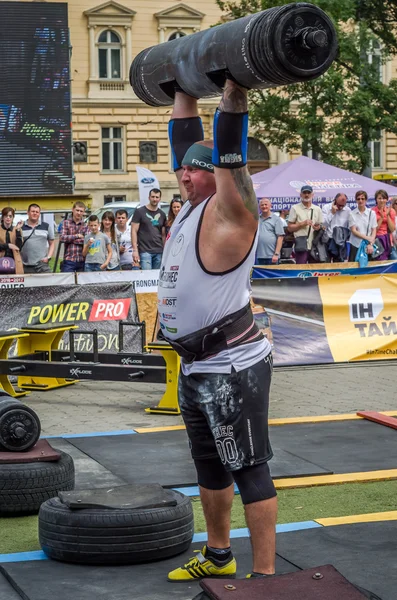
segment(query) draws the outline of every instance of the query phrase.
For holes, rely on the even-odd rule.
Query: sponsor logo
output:
[[[73,377],[79,378],[79,376],[84,375],[92,375],[92,371],[90,370],[85,370],[78,367],[76,368],[71,368],[70,371],[70,376]]]
[[[181,232],[176,238],[172,246],[171,251],[172,256],[177,256],[181,251],[184,245],[184,236]]]
[[[82,302],[55,304],[47,304],[43,306],[32,306],[27,320],[27,324],[66,323],[72,323],[80,321],[85,321],[94,322],[99,321],[122,320],[128,317],[131,302],[131,298],[126,298],[122,299],[117,299],[95,300],[91,306],[89,302]]]
[[[377,319],[384,309],[384,302],[381,291],[378,287],[373,289],[361,289],[356,291],[351,297],[349,301],[349,312],[350,320],[359,334],[360,338],[384,337],[397,336],[397,324],[392,316],[383,316],[381,321]],[[385,354],[388,353],[388,349],[382,349],[378,351],[367,350],[367,354],[376,353],[376,352]]]
[[[351,297],[349,301],[349,307],[350,319],[352,322],[363,321],[373,321],[377,318],[384,308],[384,304],[381,291],[378,287],[377,289],[365,289],[357,290]]]
[[[221,155],[220,158],[220,162],[224,164],[228,164],[241,163],[243,159],[241,154],[233,153],[227,153],[229,154]]]
[[[177,265],[172,265],[174,266],[170,266],[170,271],[177,271],[179,270],[179,266]]]
[[[167,325],[166,329],[168,332],[173,333],[177,333],[178,329],[176,328],[168,327]]]
[[[178,271],[165,271],[165,267],[163,266],[160,271],[159,284],[160,287],[167,288],[175,288],[176,286],[177,281],[178,277]]]
[[[155,179],[150,177],[145,177],[140,180],[142,184],[151,184],[155,182]]]
[[[165,323],[164,325],[161,321],[160,324],[160,328],[164,330],[166,328]]]
[[[207,162],[196,159],[192,159],[192,165],[194,165],[202,168],[206,168],[213,171],[214,170],[214,166],[210,163],[205,163]]]
[[[143,360],[141,359],[134,359],[130,357],[129,357],[121,359],[121,363],[124,365],[143,364]]]
[[[101,300],[94,301],[89,319],[90,322],[116,320],[123,320],[127,318],[131,302],[131,298],[127,298],[123,299]]]
[[[176,319],[176,315],[173,313],[162,313],[162,317],[166,320],[174,320]]]
[[[311,272],[307,271],[303,271],[303,272],[298,273],[297,277],[302,279],[306,279],[312,277],[329,277],[342,275],[342,271],[332,272],[319,272],[315,271]]]
[[[169,297],[165,297],[161,299],[161,304],[165,306],[170,306],[175,307],[176,305],[177,298]]]

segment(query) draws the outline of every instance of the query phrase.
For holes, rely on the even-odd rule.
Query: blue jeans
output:
[[[278,259],[277,263],[273,263],[271,257],[270,259],[264,258],[257,258],[256,264],[259,265],[274,265],[279,264],[279,260]]]
[[[152,254],[144,252],[140,254],[140,262],[142,270],[159,269],[161,264],[162,253]]]
[[[84,261],[78,262],[67,260],[63,260],[61,270],[61,272],[80,272],[84,271],[84,267],[85,263]]]
[[[94,272],[101,271],[101,267],[100,269],[101,264],[99,263],[86,263],[85,266],[84,271],[87,272]]]

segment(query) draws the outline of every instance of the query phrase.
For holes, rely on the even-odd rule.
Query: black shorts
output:
[[[270,353],[266,358],[246,369],[238,372],[234,370],[230,374],[196,373],[187,376],[180,372],[178,391],[180,409],[185,423],[193,459],[207,459],[219,456],[226,470],[232,471],[269,461],[273,455],[268,436],[268,418],[269,394],[272,371],[272,356]]]

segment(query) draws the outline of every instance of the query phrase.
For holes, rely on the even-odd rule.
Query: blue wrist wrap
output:
[[[175,171],[181,168],[183,159],[187,151],[195,142],[202,141],[204,138],[204,132],[201,119],[200,117],[191,117],[189,118],[173,119],[169,121],[168,132],[172,155],[172,166]]]
[[[245,166],[247,162],[248,136],[248,112],[244,113],[232,113],[222,112],[218,109],[215,114],[213,131],[214,135],[213,163],[215,167],[231,169],[238,168]]]

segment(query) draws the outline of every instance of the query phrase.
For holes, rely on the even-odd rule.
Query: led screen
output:
[[[0,1],[0,196],[7,196],[69,194],[73,192],[72,152],[71,147],[70,57],[70,49],[66,3],[28,2],[14,2]]]

